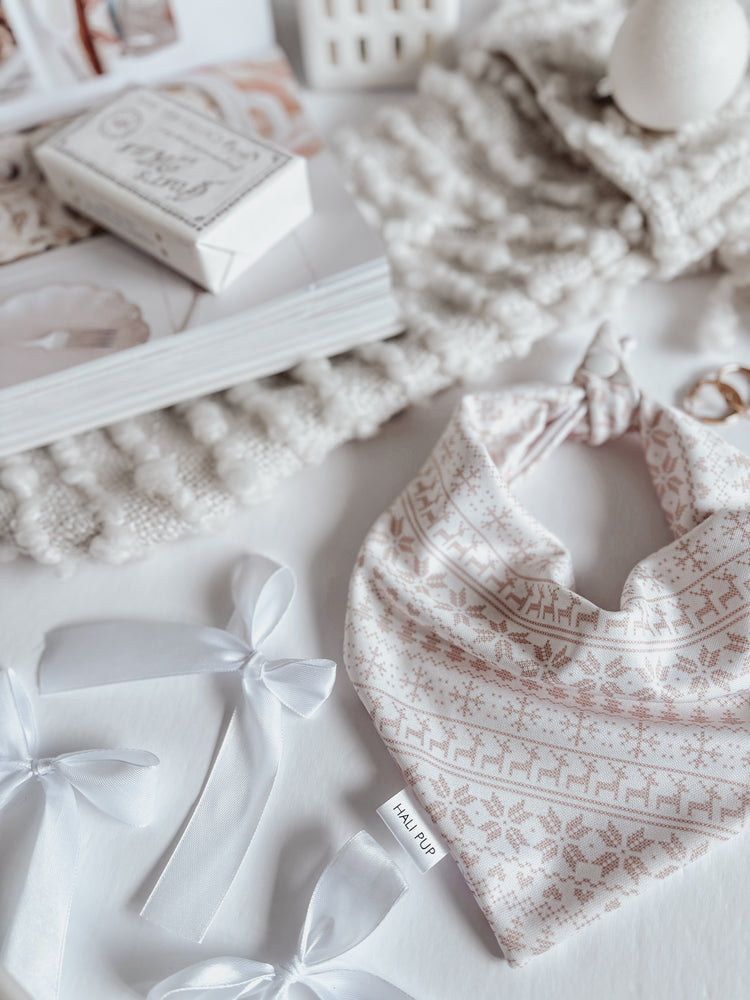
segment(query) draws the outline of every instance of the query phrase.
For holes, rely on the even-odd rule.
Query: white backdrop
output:
[[[277,785],[240,875],[202,946],[181,942],[137,918],[145,890],[202,784],[224,716],[224,687],[214,677],[176,678],[36,699],[43,755],[95,746],[144,747],[161,757],[159,818],[145,832],[126,828],[83,807],[83,861],[73,909],[63,981],[63,1000],[132,1000],[156,980],[197,960],[221,954],[246,955],[273,962],[290,955],[316,875],[334,851],[357,829],[366,828],[403,864],[412,889],[375,934],[352,954],[351,963],[381,974],[420,1000],[548,1000],[594,1000],[744,999],[750,970],[750,836],[742,835],[520,970],[510,970],[452,860],[446,859],[424,877],[412,871],[374,812],[403,783],[341,668],[332,698],[312,721],[285,718],[286,746]],[[243,552],[260,551],[293,567],[300,587],[277,645],[286,655],[329,656],[340,663],[348,577],[362,539],[374,519],[414,475],[434,444],[462,390],[452,390],[395,418],[372,440],[344,445],[321,466],[283,483],[273,501],[235,516],[218,535],[162,545],[148,560],[120,567],[84,565],[68,580],[27,561],[0,569],[0,664],[13,667],[32,689],[43,635],[52,625],[114,616],[142,616],[224,626],[230,613],[228,579],[234,560]],[[669,538],[640,457],[632,448],[616,443],[597,450],[568,445],[518,491],[522,498],[570,547],[581,592],[607,607],[617,598],[630,566]],[[695,341],[696,322],[714,278],[694,278],[666,286],[646,285],[632,293],[618,321],[639,342],[631,365],[645,391],[673,403],[716,361],[750,359],[747,336],[728,352],[698,351]],[[489,385],[528,379],[569,379],[595,326],[589,323],[538,345],[528,358],[505,367]],[[27,808],[0,812],[0,935],[7,925],[14,872],[22,870],[23,854],[12,847],[30,818]],[[312,109],[329,126],[382,99],[341,97],[314,99]],[[727,436],[750,454],[750,422],[736,425]]]

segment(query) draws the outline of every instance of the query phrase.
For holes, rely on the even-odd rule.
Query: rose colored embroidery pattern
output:
[[[750,671],[750,460],[687,415],[644,398],[635,388],[624,364],[626,344],[604,329],[569,387],[530,386],[465,398],[426,465],[366,538],[351,582],[346,644],[346,667],[382,738],[432,818],[437,822],[512,966],[521,965],[740,830],[750,810],[748,675]],[[676,540],[635,565],[625,584],[619,611],[605,611],[576,593],[570,558],[563,545],[515,501],[508,485],[566,438],[597,444],[630,431],[638,433],[655,489]],[[617,371],[605,378],[594,358],[614,358]]]

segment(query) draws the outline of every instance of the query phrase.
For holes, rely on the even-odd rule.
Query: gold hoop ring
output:
[[[687,412],[704,423],[715,425],[727,424],[746,412],[748,408],[737,390],[730,384],[720,380],[720,373],[715,376],[702,378],[694,386],[684,401],[683,405]],[[718,417],[705,416],[697,412],[695,404],[697,393],[705,386],[711,386],[715,387],[729,408],[728,412]],[[750,370],[742,369],[743,373],[750,379]],[[730,367],[726,365],[722,372]],[[734,370],[738,370],[739,366]]]
[[[726,376],[737,374],[741,375],[747,381],[750,388],[750,368],[736,363],[732,363],[723,366],[716,375],[715,380],[721,394],[729,406],[737,412],[746,412],[750,407],[750,402],[744,400],[740,394],[731,383],[726,381]],[[739,408],[737,405],[737,397],[739,397],[740,403]]]

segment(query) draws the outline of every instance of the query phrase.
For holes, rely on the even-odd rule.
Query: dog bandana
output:
[[[346,640],[346,667],[382,738],[423,805],[437,823],[511,965],[520,965],[683,866],[741,829],[750,808],[750,754],[748,680],[750,669],[750,460],[691,417],[640,395],[625,366],[626,343],[604,327],[570,386],[529,386],[465,398],[425,467],[368,534],[351,581]],[[657,495],[675,540],[638,563],[627,577],[618,611],[606,611],[576,593],[569,553],[559,541],[516,502],[509,486],[566,438],[596,445],[630,432],[638,435]]]

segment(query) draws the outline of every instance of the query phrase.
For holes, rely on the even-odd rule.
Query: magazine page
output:
[[[213,0],[209,3],[192,0],[0,0],[0,131],[21,128],[77,111],[130,82],[148,83],[167,79],[193,66],[222,62],[242,54],[251,56],[269,50],[275,38],[269,0]]]

